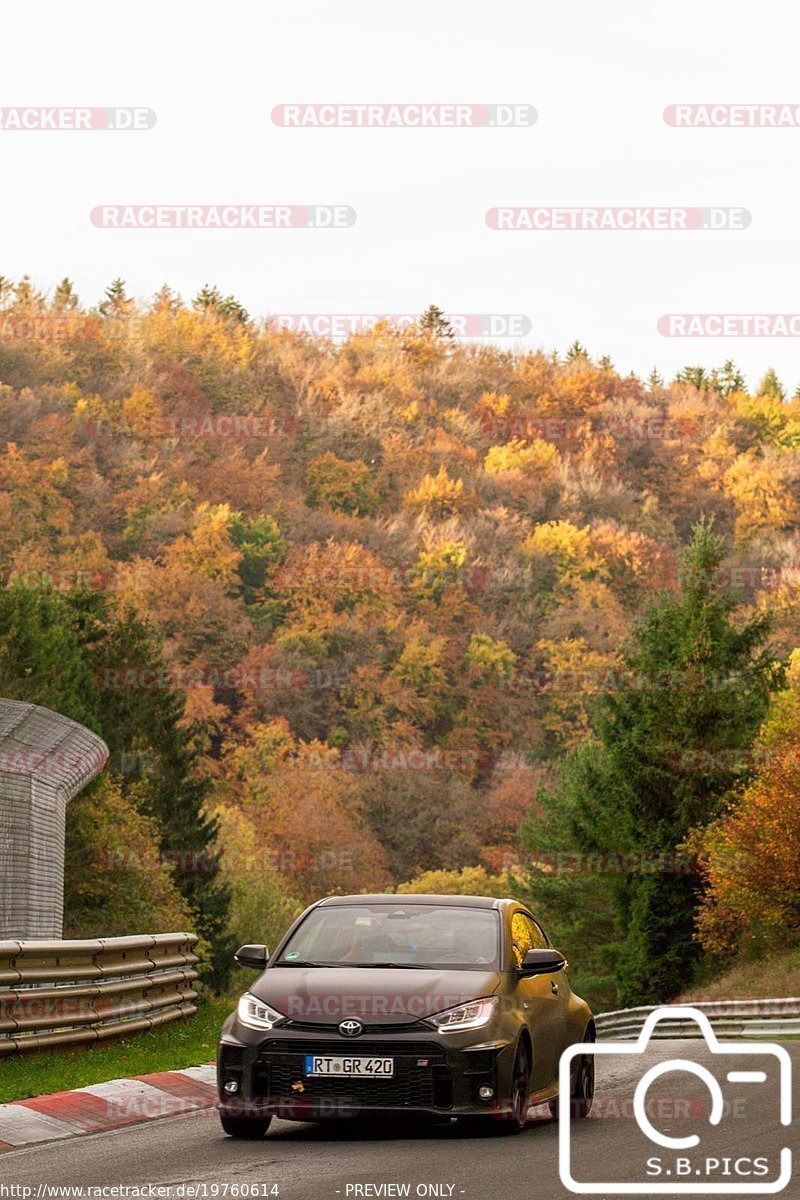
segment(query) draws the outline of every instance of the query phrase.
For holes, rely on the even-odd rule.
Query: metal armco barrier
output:
[[[0,1056],[26,1050],[98,1041],[125,1033],[140,1032],[194,1014],[198,992],[194,991],[197,935],[181,932],[164,934],[69,941],[0,941]]]
[[[800,1035],[800,998],[773,998],[732,1001],[700,1002],[696,1003],[689,1000],[682,1003],[697,1009],[706,1015],[716,1033],[723,1037],[771,1037],[776,1038]],[[646,1019],[658,1006],[619,1010],[600,1014],[596,1018],[598,1040],[630,1040],[638,1037]],[[665,1017],[657,1023],[653,1036],[657,1038],[688,1038],[701,1037],[702,1033],[695,1022]]]

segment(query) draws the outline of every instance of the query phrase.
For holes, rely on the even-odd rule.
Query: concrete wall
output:
[[[47,709],[22,702],[0,699],[0,938],[46,939],[61,938],[63,921],[64,837],[66,805],[103,767],[109,754],[105,742],[81,725]]]

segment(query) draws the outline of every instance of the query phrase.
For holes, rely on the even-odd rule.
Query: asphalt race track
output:
[[[277,1195],[289,1200],[416,1195],[464,1197],[470,1200],[509,1200],[513,1197],[562,1200],[571,1194],[560,1181],[558,1163],[558,1125],[545,1109],[534,1109],[526,1132],[518,1136],[467,1133],[456,1125],[371,1127],[356,1123],[319,1125],[274,1122],[266,1139],[258,1143],[231,1140],[223,1135],[214,1110],[90,1136],[11,1151],[3,1156],[0,1167],[1,1185],[29,1185],[35,1199],[39,1185],[169,1186],[162,1196],[218,1200],[239,1196],[269,1195],[265,1188],[277,1184]],[[684,1073],[663,1076],[648,1095],[658,1096],[658,1130],[669,1136],[703,1135],[703,1152],[707,1152],[706,1134],[714,1134],[713,1152],[720,1164],[758,1155],[777,1165],[782,1146],[800,1153],[796,1119],[789,1129],[780,1124],[776,1087],[749,1083],[743,1106],[734,1104],[714,1131],[707,1123],[709,1091],[698,1077]],[[598,1060],[596,1111],[590,1120],[574,1123],[576,1156],[596,1181],[632,1182],[642,1179],[641,1140],[666,1163],[685,1151],[663,1150],[642,1137],[627,1105],[643,1072],[641,1058]],[[663,1041],[651,1045],[647,1065],[670,1058],[685,1058],[714,1070],[720,1062],[701,1041]],[[784,1042],[792,1060],[793,1118],[799,1106],[800,1042]],[[794,1200],[800,1195],[800,1178],[795,1161],[794,1176],[782,1194]]]

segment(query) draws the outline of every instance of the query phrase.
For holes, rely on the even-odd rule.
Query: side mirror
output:
[[[519,971],[521,975],[530,976],[555,973],[562,970],[566,964],[566,959],[556,950],[549,948],[547,949],[531,949],[525,955]]]
[[[236,963],[243,967],[250,968],[257,970],[262,971],[266,968],[269,958],[269,949],[264,945],[256,944],[242,946],[234,956]]]

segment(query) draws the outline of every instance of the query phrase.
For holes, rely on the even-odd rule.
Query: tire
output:
[[[524,1131],[527,1123],[527,1114],[529,1106],[531,1066],[530,1054],[525,1042],[520,1041],[517,1048],[512,1075],[512,1093],[510,1097],[510,1110],[507,1121],[503,1123],[504,1129],[508,1134],[518,1134]]]
[[[595,1063],[595,1055],[579,1055],[575,1060],[575,1075],[572,1081],[569,1102],[570,1119],[586,1119],[591,1111],[594,1095]],[[560,1097],[548,1102],[551,1115],[554,1119],[558,1119],[561,1111]]]
[[[271,1123],[271,1116],[263,1117],[233,1117],[225,1115],[220,1115],[220,1122],[225,1133],[230,1137],[247,1140],[258,1140],[264,1137]]]

